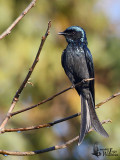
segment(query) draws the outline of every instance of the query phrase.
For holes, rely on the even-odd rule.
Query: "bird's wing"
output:
[[[88,48],[86,46],[84,50],[85,52],[86,61],[87,65],[90,79],[91,78],[94,78],[94,68],[92,56]],[[94,88],[94,80],[93,80],[91,81],[90,82],[90,90],[93,98],[93,102],[95,103],[95,99]]]
[[[66,49],[65,49],[62,54],[61,59],[62,67],[63,67],[66,74],[69,78],[73,85],[75,83],[75,79],[73,75],[73,71],[70,69],[69,65],[66,65],[66,61],[68,61],[68,58],[66,56]],[[69,64],[71,64],[70,60],[69,59]]]
[[[94,78],[94,70],[92,56],[90,52],[87,47],[86,45],[83,49],[84,50],[79,49],[77,50],[67,51],[66,49],[64,50],[61,58],[62,62],[62,65],[65,71],[65,72],[69,78],[72,83],[74,84],[78,83],[84,79],[87,78]],[[93,80],[89,82],[89,88],[91,92],[93,99],[94,102],[94,80]],[[76,87],[76,89],[78,93],[79,94],[80,94],[81,88],[82,87]],[[87,63],[87,67],[86,65]]]

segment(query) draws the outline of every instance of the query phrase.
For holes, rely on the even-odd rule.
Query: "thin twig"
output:
[[[32,109],[40,105],[42,105],[42,104],[52,100],[56,97],[67,91],[76,87],[77,86],[79,86],[88,81],[94,80],[94,78],[90,78],[88,79],[84,79],[80,82],[65,89],[58,93],[57,93],[54,95],[42,101],[37,104],[34,105],[21,110],[14,112],[11,113],[10,116],[11,117],[18,114]]]
[[[116,97],[120,95],[120,92],[118,92],[114,94],[103,101],[97,104],[96,107],[97,108],[98,108],[105,103]]]
[[[48,27],[46,32],[44,36],[42,38],[38,51],[34,61],[25,78],[20,87],[17,91],[12,101],[12,103],[8,112],[0,127],[0,131],[1,133],[3,129],[4,131],[4,128],[10,118],[10,115],[16,104],[18,100],[20,95],[27,83],[36,65],[39,60],[39,57],[45,41],[49,33],[49,30],[51,26],[51,21],[48,22]]]
[[[74,142],[78,140],[79,138],[79,136],[77,136],[72,139],[61,145],[58,145],[51,147],[40,150],[32,151],[25,152],[21,152],[17,151],[18,152],[15,151],[14,153],[14,151],[0,150],[0,154],[5,155],[20,156],[26,156],[30,155],[28,156],[32,155],[30,156],[37,154],[43,153],[51,151],[65,148],[72,144]],[[100,123],[105,124],[111,122],[111,120],[104,120],[104,121]],[[94,130],[92,129],[90,130],[88,131],[90,132]]]
[[[0,40],[4,38],[5,36],[10,34],[12,29],[13,29],[16,25],[28,12],[32,7],[34,7],[37,0],[32,0],[31,2],[27,7],[20,15],[7,29],[0,35]]]

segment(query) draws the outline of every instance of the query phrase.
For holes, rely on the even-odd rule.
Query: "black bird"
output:
[[[62,63],[62,65],[66,74],[74,86],[77,83],[82,81],[83,79],[94,78],[94,69],[92,56],[89,49],[87,47],[87,40],[85,31],[80,27],[78,26],[72,26],[63,31],[64,32],[60,32],[57,34],[65,36],[66,40],[68,43],[67,47],[63,52],[61,59]],[[80,145],[82,142],[85,136],[91,127],[93,127],[95,131],[106,137],[108,137],[109,136],[102,126],[99,120],[95,111],[95,104],[94,85],[94,80],[87,82],[80,86],[75,87],[76,90],[81,97],[81,125],[79,139],[78,145]]]

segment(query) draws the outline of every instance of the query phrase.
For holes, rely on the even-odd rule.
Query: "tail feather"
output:
[[[87,99],[85,99],[81,94],[81,120],[80,133],[78,145],[80,145],[82,142],[84,138],[86,133],[88,132],[91,127],[91,123],[89,109],[87,101]]]
[[[96,131],[100,134],[105,137],[109,137],[108,133],[106,132],[99,120],[95,111],[95,108],[93,104],[93,101],[91,93],[89,95],[88,103],[90,114],[91,124],[95,131]]]
[[[81,95],[81,122],[80,133],[78,145],[80,145],[82,142],[84,138],[86,133],[88,132],[91,127],[93,127],[96,132],[97,130],[97,132],[105,137],[106,137],[110,136],[108,134],[103,127],[99,120],[95,111],[95,108],[93,100],[91,93],[89,93],[89,98],[86,99],[86,98]]]

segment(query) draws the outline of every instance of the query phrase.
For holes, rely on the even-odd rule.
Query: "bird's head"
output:
[[[68,27],[65,31],[57,33],[60,35],[61,35],[65,36],[66,40],[68,43],[75,42],[86,43],[87,45],[87,40],[85,31],[83,31],[85,30],[78,26],[70,26],[72,27]]]

